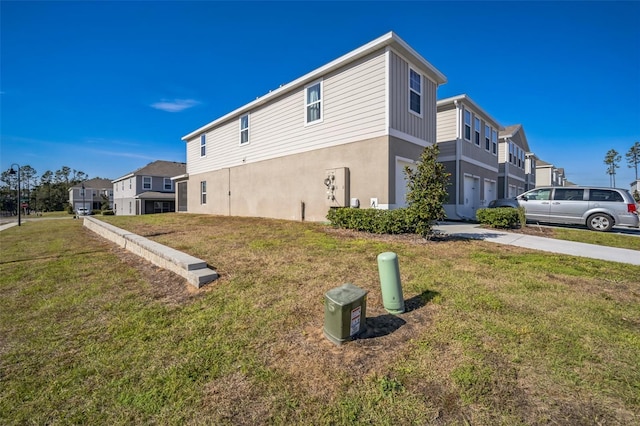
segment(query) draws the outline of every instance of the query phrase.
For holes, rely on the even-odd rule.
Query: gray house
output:
[[[225,215],[257,216],[297,220],[324,221],[330,207],[357,206],[364,208],[390,209],[406,205],[406,187],[404,166],[414,164],[426,146],[436,143],[436,93],[438,86],[446,82],[445,76],[398,36],[390,32],[251,102],[190,132],[182,138],[186,145],[187,170],[183,176],[174,175],[178,191],[179,211]]]
[[[94,178],[73,186],[69,188],[69,204],[75,212],[80,208],[84,208],[89,211],[96,210],[101,210],[104,204],[107,204],[109,210],[113,207],[113,186],[110,179]]]
[[[175,190],[173,177],[186,174],[186,163],[158,160],[132,172],[112,181],[114,210],[116,215],[135,215],[171,212],[175,212]]]
[[[476,210],[487,206],[489,202],[497,198],[498,166],[498,132],[503,129],[501,125],[467,95],[463,94],[437,101],[437,141],[439,148],[438,161],[444,164],[445,168],[451,175],[451,184],[448,188],[449,198],[443,207],[449,219],[476,219]]]
[[[506,127],[499,132],[498,159],[499,166],[498,179],[498,198],[512,198],[524,192],[528,181],[526,174],[526,158],[528,153],[530,153],[529,145],[522,124],[517,124]]]

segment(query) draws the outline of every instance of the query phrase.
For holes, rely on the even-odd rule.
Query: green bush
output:
[[[404,208],[392,210],[364,209],[345,208],[331,208],[327,214],[327,218],[334,227],[349,229],[380,234],[392,234],[415,233],[415,225],[411,220],[408,210]]]
[[[102,215],[113,215],[115,214],[113,210],[103,210],[102,213]]]
[[[494,228],[517,228],[518,226],[522,226],[526,223],[526,219],[523,207],[516,208],[506,207],[501,207],[497,208],[486,208],[477,210],[476,215],[477,219],[481,224],[490,226]]]

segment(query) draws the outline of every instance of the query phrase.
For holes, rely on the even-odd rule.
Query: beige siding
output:
[[[188,184],[188,212],[240,216],[256,216],[295,220],[302,220],[302,203],[304,203],[305,221],[324,221],[329,208],[326,199],[326,188],[323,182],[327,169],[345,167],[349,168],[349,197],[359,199],[363,207],[368,207],[371,198],[377,198],[380,204],[389,204],[389,170],[388,166],[389,142],[387,136],[371,139],[267,160],[259,162],[195,174],[190,174]],[[207,204],[200,204],[200,181],[207,181]]]
[[[390,52],[389,68],[390,80],[390,91],[389,95],[390,111],[390,128],[433,144],[436,139],[436,96],[437,84],[422,74],[422,118],[409,111],[409,70],[410,64],[393,52]],[[412,67],[416,71],[420,72],[418,68]]]
[[[250,143],[239,146],[239,117],[235,117],[207,133],[207,158],[200,158],[200,138],[196,137],[187,143],[187,155],[188,173],[193,174],[251,163],[380,136],[385,134],[385,59],[384,50],[379,50],[330,74],[323,79],[322,108],[323,122],[305,125],[304,86],[250,113]]]
[[[448,141],[456,139],[458,137],[457,132],[457,127],[456,123],[457,117],[457,109],[455,108],[443,111],[437,113],[437,129],[436,138],[437,142]]]

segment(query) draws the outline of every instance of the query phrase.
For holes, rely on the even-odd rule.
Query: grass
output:
[[[101,219],[207,260],[222,276],[217,282],[195,291],[180,278],[148,265],[85,230],[79,220],[42,220],[0,232],[0,424],[143,423],[178,424],[609,424],[640,425],[640,267],[532,251],[480,241],[424,241],[411,237],[383,237],[336,230],[317,224],[245,218],[168,214],[133,217],[105,217]],[[367,290],[367,333],[361,338],[337,347],[322,336],[324,293],[348,281]],[[398,253],[407,313],[391,317],[382,307],[376,258],[383,250]]]
[[[597,232],[570,226],[549,226],[539,227],[538,225],[528,224],[527,227],[528,233],[536,234],[539,231],[540,236],[563,240],[613,247],[636,250],[640,250],[640,237],[611,232]]]

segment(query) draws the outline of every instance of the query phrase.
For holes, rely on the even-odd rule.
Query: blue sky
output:
[[[466,93],[503,125],[523,124],[532,151],[541,159],[564,168],[568,179],[578,184],[610,186],[603,160],[608,149],[616,149],[623,157],[616,176],[616,186],[627,187],[634,178],[634,170],[627,167],[624,155],[640,136],[640,2],[206,2],[108,2],[0,1],[0,171],[15,163],[32,166],[39,174],[65,166],[99,177],[114,179],[157,159],[186,162],[186,149],[181,137],[203,125],[267,93],[392,30],[449,78],[438,90],[439,99]]]

